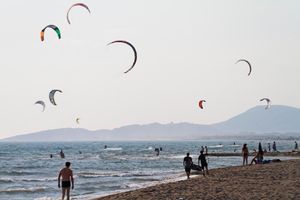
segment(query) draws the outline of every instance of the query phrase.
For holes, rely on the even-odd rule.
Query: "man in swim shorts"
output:
[[[205,155],[204,156],[203,151],[200,151],[200,154],[198,158],[198,166],[201,162],[201,167],[203,171],[203,176],[205,176],[205,172],[204,169],[206,169],[207,176],[209,174],[208,171],[208,166]]]
[[[185,168],[185,170],[188,180],[190,177],[191,167],[193,163],[192,160],[192,159],[189,155],[189,154],[188,152],[186,157],[184,157],[183,164]]]
[[[58,180],[58,186],[59,188],[62,187],[62,200],[64,200],[65,194],[66,192],[67,194],[67,200],[71,199],[70,198],[70,188],[72,184],[72,189],[74,189],[74,184],[73,173],[71,169],[70,168],[71,163],[70,162],[66,162],[65,164],[65,168],[61,169],[59,173]],[[60,182],[61,177],[62,177],[62,181]]]

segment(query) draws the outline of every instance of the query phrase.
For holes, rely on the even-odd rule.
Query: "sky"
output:
[[[296,0],[169,0],[101,0],[81,0],[92,10],[90,15],[85,9],[77,7],[70,11],[71,26],[66,19],[66,14],[69,7],[78,1],[64,0],[11,0],[1,2],[0,20],[2,28],[0,34],[0,65],[1,69],[0,78],[1,95],[0,114],[0,138],[50,129],[73,127],[85,128],[91,130],[116,128],[124,125],[153,123],[188,122],[202,124],[210,124],[226,120],[255,106],[266,104],[258,100],[265,97],[270,98],[273,104],[300,107],[299,79],[300,25],[300,1]],[[133,70],[124,74],[133,61],[133,52],[127,45],[117,44],[106,46],[109,42],[120,39],[129,41],[137,48],[138,60]],[[44,43],[40,41],[40,31],[49,24],[54,24],[60,28],[62,36],[60,41],[52,30],[46,30]],[[64,92],[55,94],[57,106],[50,104],[48,94],[53,89],[59,89]],[[249,68],[245,63],[234,64],[239,59],[248,59],[252,65],[252,74],[247,76]],[[46,102],[46,109],[43,113],[41,105],[33,105],[38,99]],[[205,98],[204,109],[199,109],[197,102]],[[75,121],[79,116],[80,124]]]

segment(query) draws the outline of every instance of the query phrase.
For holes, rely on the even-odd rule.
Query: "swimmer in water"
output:
[[[60,152],[60,157],[63,158],[65,158],[65,156],[62,150],[62,148]]]

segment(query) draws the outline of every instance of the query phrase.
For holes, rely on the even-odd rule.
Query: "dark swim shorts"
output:
[[[62,188],[70,188],[71,184],[71,182],[69,181],[62,181]]]
[[[185,172],[191,172],[191,168],[189,167],[185,167]]]
[[[204,167],[207,167],[208,166],[207,162],[203,162],[203,164],[201,161],[201,167],[204,171]]]

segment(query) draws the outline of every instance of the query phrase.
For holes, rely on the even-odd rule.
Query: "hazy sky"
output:
[[[299,76],[300,56],[300,0],[293,0],[204,0],[118,0],[85,0],[81,1],[89,6],[91,15],[85,9],[75,8],[70,13],[71,25],[67,24],[66,13],[69,7],[78,1],[64,0],[11,0],[1,2],[0,20],[1,24],[0,51],[0,64],[1,68],[0,79],[1,94],[0,115],[0,138],[42,130],[69,127],[79,127],[93,130],[118,127],[123,125],[152,123],[186,122],[209,124],[225,120],[254,106],[264,104],[258,100],[268,96],[274,104],[279,104],[300,107]],[[122,73],[132,64],[133,54],[128,46],[120,44],[105,46],[115,39],[124,39],[134,44],[138,52],[138,60],[135,68],[127,74]],[[61,29],[62,39],[58,40],[56,34],[50,30],[46,30],[44,43],[39,40],[40,30],[49,24],[55,24]],[[50,104],[48,93],[53,89],[61,89],[64,93],[56,95],[57,107]],[[245,58],[251,62],[253,69],[251,76],[247,76],[249,67],[244,63],[234,64],[239,58]],[[38,99],[46,102],[46,111],[41,113],[42,107],[34,104]],[[197,105],[200,99],[206,99],[205,109],[200,110]],[[80,126],[75,123],[76,117],[81,117]]]

